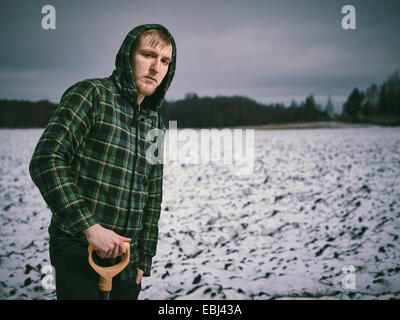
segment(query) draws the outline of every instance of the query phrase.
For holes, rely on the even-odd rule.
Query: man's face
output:
[[[142,97],[151,95],[161,83],[167,73],[169,64],[172,58],[172,48],[171,44],[167,45],[161,43],[155,47],[150,45],[150,40],[148,36],[147,38],[139,37],[137,49],[133,52],[131,64],[134,78],[139,97]]]

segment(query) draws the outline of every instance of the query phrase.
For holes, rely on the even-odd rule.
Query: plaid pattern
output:
[[[156,251],[158,236],[158,223],[161,212],[163,168],[162,163],[150,164],[146,159],[146,151],[153,142],[146,139],[148,131],[156,128],[165,130],[165,126],[158,112],[165,94],[172,80],[175,69],[175,45],[168,31],[160,25],[144,25],[133,29],[125,39],[117,55],[116,68],[111,77],[83,80],[67,89],[38,142],[29,166],[31,176],[53,214],[49,228],[50,240],[50,256],[56,254],[67,240],[86,241],[83,230],[97,223],[123,236],[131,238],[131,263],[120,275],[121,279],[128,279],[137,267],[144,271],[144,276],[150,276],[151,263]],[[145,30],[156,27],[165,29],[173,44],[173,57],[168,73],[153,95],[145,98],[139,112],[137,105],[137,94],[130,65],[130,49],[134,40]],[[109,264],[116,264],[121,258],[107,259]]]

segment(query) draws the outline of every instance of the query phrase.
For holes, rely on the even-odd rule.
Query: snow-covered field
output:
[[[158,251],[153,263],[152,276],[143,279],[140,299],[383,299],[400,299],[400,128],[385,128],[372,126],[331,129],[255,130],[255,158],[253,174],[237,176],[233,167],[220,164],[196,165],[169,164],[165,166],[164,189]],[[40,271],[49,263],[47,228],[51,214],[29,176],[28,165],[34,148],[43,130],[39,129],[18,130],[1,129],[0,137],[0,299],[55,299],[55,291],[43,289],[42,280],[46,275]],[[355,289],[351,289],[341,282],[347,276],[341,271],[344,266],[354,266]]]

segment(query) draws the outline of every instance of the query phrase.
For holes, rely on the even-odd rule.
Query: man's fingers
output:
[[[131,240],[131,238],[124,237],[122,236],[118,236],[120,241],[119,246],[120,250],[119,255],[125,254],[126,250],[126,246],[124,242],[130,242]]]
[[[105,252],[103,251],[97,250],[95,251],[98,256],[102,259],[106,258],[105,257]]]
[[[126,251],[126,246],[125,242],[130,242],[131,238],[121,236],[110,230],[106,230],[105,236],[99,244],[98,243],[98,248],[104,248],[102,249],[97,249],[96,251],[99,257],[103,259],[114,258],[123,255]]]
[[[120,244],[118,247],[118,254],[116,255],[120,256],[124,253],[123,248],[124,247]]]
[[[111,257],[112,251],[110,250],[108,251],[106,251],[104,257],[104,258],[108,258],[107,259]]]
[[[114,249],[109,251],[106,257],[107,258],[113,258],[114,257],[115,247]]]
[[[115,258],[118,256],[119,256],[120,246],[118,245],[117,247],[116,245],[112,251],[112,257]]]
[[[126,253],[126,247],[125,243],[121,241],[119,247],[119,253],[118,255],[120,256]]]
[[[94,248],[94,252],[101,258],[103,259],[104,257],[104,251],[101,250],[97,248]]]
[[[125,254],[127,251],[127,247],[125,243],[126,241],[122,242],[120,244],[121,252],[122,250],[121,254]]]

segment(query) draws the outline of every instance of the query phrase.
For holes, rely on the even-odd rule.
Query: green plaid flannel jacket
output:
[[[56,255],[65,244],[76,241],[87,245],[87,241],[82,231],[97,223],[123,236],[131,238],[131,257],[129,266],[118,276],[122,279],[128,279],[135,274],[136,267],[142,269],[145,276],[149,276],[153,257],[155,256],[158,238],[158,223],[161,212],[163,168],[162,162],[151,164],[146,158],[146,150],[155,140],[148,140],[147,133],[153,129],[166,129],[159,113],[163,98],[172,80],[175,71],[176,51],[174,40],[166,28],[160,25],[149,24],[136,27],[128,33],[116,57],[116,68],[110,77],[84,80],[77,83],[67,89],[39,140],[31,160],[29,168],[32,179],[40,191],[52,213],[52,219],[49,227],[50,241],[50,256]],[[170,38],[173,46],[173,56],[167,74],[155,93],[143,100],[139,112],[137,104],[137,93],[130,64],[130,53],[133,42],[144,30],[161,27]],[[121,256],[116,259],[106,259],[108,265],[119,263]]]

